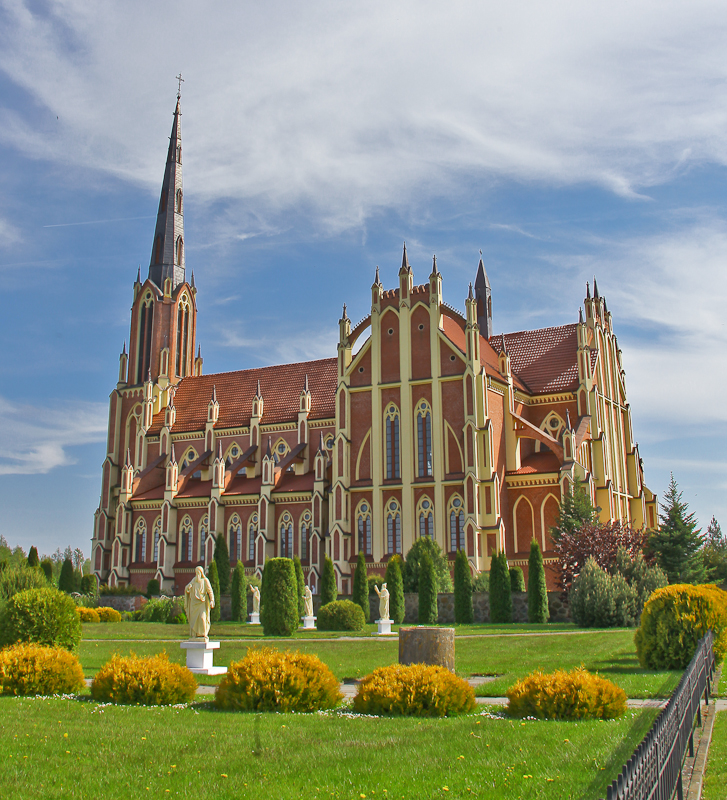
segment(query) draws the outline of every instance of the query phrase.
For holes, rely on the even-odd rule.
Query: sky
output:
[[[141,2],[0,0],[0,533],[11,543],[50,553],[69,544],[89,552],[94,510],[98,504],[110,391],[118,377],[118,355],[128,336],[132,288],[138,266],[146,276],[177,88],[176,75],[182,73],[186,262],[198,285],[198,336],[207,373],[334,355],[342,303],[355,323],[370,311],[370,287],[378,264],[385,288],[395,287],[404,239],[416,282],[425,282],[436,253],[446,302],[462,310],[481,250],[492,286],[494,330],[505,332],[574,322],[593,274],[614,318],[647,485],[662,496],[672,471],[700,525],[727,520],[727,387],[725,314],[727,239],[727,5],[723,2],[630,0],[626,2],[306,2]]]

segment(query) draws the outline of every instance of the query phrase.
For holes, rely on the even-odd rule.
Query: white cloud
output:
[[[296,331],[294,335],[266,336],[257,331],[254,336],[249,336],[238,326],[236,330],[234,326],[219,329],[218,345],[222,347],[246,351],[261,365],[266,366],[335,357],[338,340],[336,331],[331,329],[303,331]],[[271,328],[278,330],[280,326],[271,321]]]
[[[8,221],[0,217],[0,247],[4,248],[19,243],[22,239],[20,231]]]
[[[104,441],[106,436],[108,411],[105,404],[84,402],[69,403],[65,402],[43,407],[17,404],[0,397],[0,475],[26,474],[31,475],[48,473],[54,468],[76,463],[70,450],[75,446]]]

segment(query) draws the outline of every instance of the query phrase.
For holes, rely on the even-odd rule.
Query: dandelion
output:
[[[459,755],[457,758],[457,760],[464,760],[464,755]]]
[[[224,773],[223,774],[222,772],[221,777],[226,778],[228,778],[228,775]]]

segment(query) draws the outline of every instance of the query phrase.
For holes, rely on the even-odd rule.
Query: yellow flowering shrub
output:
[[[316,655],[287,651],[279,651],[269,648],[251,648],[241,661],[233,662],[217,687],[214,701],[217,708],[228,710],[251,711],[307,712],[335,708],[342,698],[337,679],[328,667]]]
[[[102,606],[95,609],[100,617],[100,622],[109,623],[121,622],[122,618],[120,612],[113,608]]]
[[[97,623],[101,622],[99,613],[96,609],[83,607],[78,607],[77,612],[82,623]]]
[[[663,669],[682,670],[687,667],[696,650],[697,644],[710,628],[714,631],[714,653],[718,663],[722,660],[727,649],[727,593],[713,585],[675,584],[655,590],[645,605],[641,617],[640,626],[635,635],[636,649],[641,666],[650,669]]]
[[[156,705],[171,705],[179,703],[191,702],[196,694],[197,682],[193,675],[186,667],[168,661],[168,655],[164,652],[153,656],[139,657],[132,653],[128,656],[114,655],[111,660],[102,666],[92,682],[91,691],[93,698],[99,701],[123,704]]]
[[[50,695],[65,694],[80,691],[84,685],[84,677],[78,658],[66,649],[46,646],[32,643],[23,643],[10,646],[0,650],[0,693],[15,695]]]
[[[395,664],[387,667],[377,668],[361,682],[353,705],[356,712],[380,715],[384,714],[440,717],[473,711],[476,704],[474,692],[470,685],[444,667],[420,664],[408,665]]]
[[[613,719],[625,714],[627,697],[624,691],[612,682],[588,671],[581,667],[568,672],[561,670],[550,673],[544,673],[538,670],[525,677],[507,690],[508,703],[507,711],[510,716],[568,720],[593,719]]]

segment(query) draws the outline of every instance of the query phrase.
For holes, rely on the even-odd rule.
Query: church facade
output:
[[[541,543],[546,566],[554,560],[550,535],[564,491],[583,485],[604,521],[620,519],[638,528],[657,525],[657,499],[645,486],[641,459],[633,438],[622,363],[611,315],[594,282],[574,324],[503,334],[493,333],[491,288],[481,257],[462,312],[442,302],[442,276],[435,259],[425,283],[416,284],[405,246],[395,287],[385,289],[377,267],[369,316],[353,327],[343,307],[337,352],[328,359],[206,375],[196,338],[197,290],[185,267],[180,101],[177,97],[148,276],[134,282],[129,348],[120,355],[118,382],[110,397],[108,439],[92,541],[92,565],[99,582],[141,587],[155,577],[165,592],[181,593],[197,566],[211,563],[216,536],[225,535],[233,567],[241,559],[247,572],[260,574],[267,557],[299,555],[308,584],[316,592],[326,554],[334,561],[339,592],[350,593],[357,552],[364,551],[369,572],[383,572],[392,554],[405,555],[418,537],[432,537],[453,560],[458,549],[466,551],[473,574],[488,569],[492,554],[505,550],[510,564],[526,567],[531,538]]]

